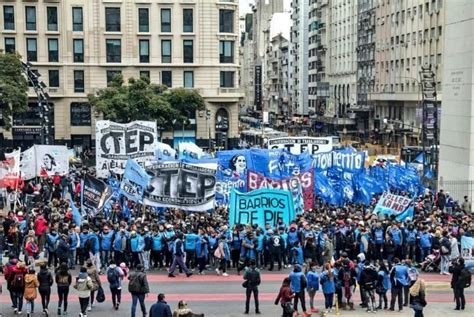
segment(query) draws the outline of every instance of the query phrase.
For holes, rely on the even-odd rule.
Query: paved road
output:
[[[228,277],[217,276],[211,272],[204,276],[193,276],[187,279],[183,274],[174,279],[169,279],[164,272],[154,272],[147,275],[152,293],[147,297],[147,309],[156,299],[156,293],[164,292],[173,310],[179,300],[186,300],[195,312],[203,313],[207,316],[226,317],[243,316],[244,295],[242,285],[242,277],[233,273]],[[421,276],[428,282],[428,305],[425,311],[425,316],[445,316],[454,312],[453,296],[449,284],[449,277],[435,274],[425,275]],[[260,296],[262,316],[276,317],[281,315],[281,308],[273,304],[274,299],[284,277],[289,270],[276,273],[271,273],[266,271],[262,272],[262,284],[259,290]],[[107,283],[104,283],[107,297],[105,302],[95,306],[88,316],[100,316],[113,313],[115,317],[130,316],[131,296],[128,294],[124,294],[119,312],[112,309]],[[10,300],[2,277],[4,293],[0,295],[0,312],[5,316],[14,316],[10,307]],[[466,296],[469,303],[465,312],[456,312],[456,316],[473,316],[474,308],[474,286],[466,291]],[[69,315],[77,317],[79,306],[75,290],[71,289]],[[394,312],[379,312],[378,314],[388,314],[392,316],[413,316],[412,309],[406,309],[402,313]],[[340,312],[340,316],[368,316],[364,310],[359,309],[354,312]],[[56,316],[54,312],[57,307],[57,298],[54,286],[53,301],[50,306],[51,316]],[[316,297],[318,308],[323,304],[323,295],[319,292]],[[40,302],[38,298],[35,303],[37,307],[36,311],[40,312]],[[358,293],[355,297],[356,303],[360,303]],[[251,304],[251,316],[254,308]],[[100,277],[105,281],[105,276]],[[125,283],[124,287],[125,291],[127,287]],[[317,313],[312,316],[319,316]]]

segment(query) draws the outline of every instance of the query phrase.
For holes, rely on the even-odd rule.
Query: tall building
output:
[[[380,0],[375,10],[376,22],[375,83],[375,89],[368,99],[375,107],[374,126],[380,126],[379,132],[374,137],[385,144],[402,145],[418,144],[420,139],[421,97],[420,80],[419,73],[423,64],[431,64],[435,69],[438,91],[438,101],[442,101],[441,90],[442,72],[443,62],[442,58],[444,37],[444,9],[443,4],[447,1],[439,0],[406,0],[398,1]]]
[[[375,83],[375,43],[376,21],[375,0],[358,0],[357,45],[356,51],[357,53],[357,100],[356,104],[351,106],[351,110],[355,113],[356,127],[358,131],[363,131],[364,138],[367,138],[369,131],[374,130],[372,117],[373,113],[372,105],[369,101],[369,94],[374,91]]]
[[[444,71],[443,94],[443,103],[441,113],[439,175],[439,187],[452,192],[455,199],[462,199],[463,195],[468,195],[471,202],[473,193],[472,183],[474,179],[474,128],[472,123],[474,115],[474,84],[472,79],[474,75],[474,31],[472,24],[474,17],[474,2],[467,0],[460,0],[456,1],[446,1],[445,29],[444,36],[445,37],[442,66]]]
[[[2,14],[0,48],[6,51],[18,51],[41,75],[41,79],[46,85],[54,111],[54,138],[56,143],[74,146],[93,146],[95,120],[99,119],[87,102],[87,94],[92,93],[98,88],[105,87],[115,74],[121,73],[126,80],[131,77],[148,76],[150,80],[173,88],[180,87],[195,89],[204,97],[207,109],[212,113],[208,121],[203,113],[190,114],[191,124],[183,127],[163,127],[163,141],[170,143],[182,139],[195,140],[198,145],[208,147],[210,137],[218,146],[231,147],[238,143],[238,102],[242,95],[239,87],[238,0],[137,1],[133,0],[112,1],[90,0],[71,0],[5,1],[1,0]],[[36,107],[34,92],[30,90],[31,110],[23,114],[14,116],[12,130],[4,133],[10,144],[25,147],[39,142],[40,117]]]
[[[309,112],[308,99],[308,53],[309,35],[308,31],[309,27],[309,0],[292,0],[292,18],[293,24],[291,28],[291,49],[290,54],[293,55],[292,66],[292,90],[291,111],[293,118],[297,119],[297,117],[307,116]]]

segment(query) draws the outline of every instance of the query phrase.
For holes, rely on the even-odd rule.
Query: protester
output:
[[[325,264],[324,269],[320,276],[320,283],[322,286],[322,290],[324,295],[325,301],[325,308],[327,313],[331,313],[332,311],[334,294],[335,292],[335,287],[334,272],[332,268],[330,263],[326,263],[328,264]]]
[[[403,288],[409,285],[408,268],[400,262],[399,258],[395,258],[393,262],[395,265],[392,269],[390,274],[391,282],[391,296],[390,311],[394,311],[395,304],[398,297],[398,311],[403,311]]]
[[[290,285],[291,289],[294,294],[294,307],[293,307],[296,312],[298,311],[298,301],[300,301],[302,310],[304,316],[307,316],[305,301],[305,289],[307,286],[307,281],[305,276],[300,265],[296,264],[293,270],[289,275],[290,281]]]
[[[38,272],[37,277],[39,284],[38,290],[41,298],[42,308],[45,315],[49,315],[49,307],[51,292],[51,288],[53,284],[53,279],[52,275],[45,264],[40,265],[40,271]]]
[[[132,296],[131,317],[136,317],[136,310],[137,302],[139,301],[143,316],[144,317],[146,316],[145,295],[149,293],[149,287],[146,275],[143,266],[139,263],[136,268],[136,271],[131,273],[128,277],[129,282],[128,286],[128,290]]]
[[[171,309],[170,307],[165,300],[165,295],[161,293],[157,295],[157,302],[151,306],[149,313],[149,317],[172,317]]]
[[[317,271],[317,266],[315,262],[311,262],[309,265],[309,270],[306,274],[307,286],[307,290],[309,297],[310,308],[311,312],[318,312],[314,305],[314,300],[316,293],[319,289],[319,274]]]
[[[26,311],[27,317],[29,317],[34,314],[34,301],[37,297],[37,289],[40,285],[36,276],[34,268],[30,268],[28,272],[29,273],[25,275],[24,280],[25,286],[24,293],[24,297],[26,301]]]
[[[11,271],[9,271],[4,275],[9,277],[8,278],[7,282],[10,293],[12,299],[14,311],[15,314],[22,314],[24,291],[25,293],[25,276],[28,271],[24,263],[23,262],[19,262],[11,268]]]
[[[69,289],[72,282],[72,277],[69,271],[67,263],[62,263],[56,272],[55,276],[55,280],[57,287],[58,298],[59,298],[58,304],[57,315],[61,317],[61,311],[65,315],[67,315],[68,303],[68,299]]]
[[[93,290],[94,286],[91,278],[88,276],[86,267],[81,267],[79,275],[76,277],[76,281],[73,287],[78,291],[78,295],[80,306],[81,314],[78,316],[83,317],[87,317],[87,311],[89,304],[89,300],[91,296],[91,291]]]
[[[377,308],[377,310],[381,310],[382,308],[386,310],[388,307],[388,302],[387,293],[391,288],[391,284],[390,275],[388,270],[383,260],[379,261],[379,265],[377,285],[376,291],[379,296],[379,304]]]
[[[101,283],[98,272],[94,264],[93,264],[91,259],[87,259],[85,266],[87,271],[87,273],[92,282],[93,287],[92,288],[90,292],[90,298],[89,305],[87,309],[88,311],[92,310],[95,298],[95,294],[97,290],[101,287]]]
[[[246,290],[246,295],[245,310],[244,314],[249,314],[249,308],[251,295],[253,294],[255,303],[255,314],[261,314],[259,308],[258,287],[261,282],[260,272],[256,267],[256,262],[253,258],[250,262],[250,266],[246,269],[243,276],[244,280],[243,286]]]

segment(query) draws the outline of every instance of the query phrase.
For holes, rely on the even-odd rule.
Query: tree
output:
[[[28,94],[27,96],[28,86],[27,81],[22,71],[22,66],[20,56],[16,54],[6,53],[0,52],[0,114],[3,119],[4,127],[7,131],[11,128],[12,122],[11,117],[13,113],[18,113],[26,111],[28,108]]]
[[[178,111],[178,115],[175,117],[176,121],[182,123],[186,123],[191,115],[191,113],[197,110],[204,110],[205,106],[204,100],[200,94],[196,91],[182,88],[176,88],[168,91],[165,94],[167,100],[170,104],[172,108]]]
[[[165,126],[170,124],[174,119],[184,120],[183,116],[204,107],[204,102],[201,96],[195,91],[189,91],[182,89],[175,89],[167,90],[166,86],[150,83],[148,79],[143,77],[139,79],[130,78],[125,86],[122,75],[117,75],[107,88],[100,89],[94,94],[89,94],[88,98],[92,107],[98,111],[103,113],[105,118],[118,122],[128,122],[136,120],[155,120],[159,126]]]

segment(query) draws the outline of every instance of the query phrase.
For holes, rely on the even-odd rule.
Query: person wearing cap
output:
[[[183,270],[188,278],[194,274],[189,270],[184,261],[185,257],[184,244],[182,240],[183,238],[183,234],[179,231],[176,235],[176,240],[174,241],[173,252],[173,261],[171,266],[168,272],[168,277],[173,278],[177,276],[173,275],[177,265],[178,266],[183,269]]]
[[[109,258],[111,257],[112,247],[113,238],[115,234],[114,230],[110,230],[109,226],[105,225],[102,228],[101,232],[99,234],[100,242],[100,246],[101,262],[104,266],[100,268],[98,268],[101,272],[106,268],[108,263],[109,263]]]
[[[50,231],[51,232],[46,235],[46,249],[48,252],[48,264],[49,268],[54,262],[54,267],[57,267],[58,263],[57,252],[58,241],[60,237],[55,227],[52,227]]]
[[[282,265],[282,255],[284,251],[284,245],[283,240],[277,231],[274,233],[270,228],[267,232],[268,238],[267,243],[269,250],[269,271],[272,271],[274,267],[274,262],[277,261],[278,265],[278,270],[281,271]]]

